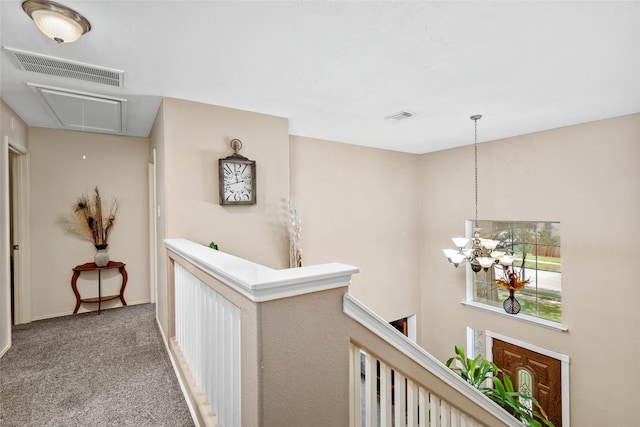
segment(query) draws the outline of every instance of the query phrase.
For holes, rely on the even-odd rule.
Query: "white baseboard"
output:
[[[6,352],[10,349],[11,345],[7,345],[4,349],[0,350],[0,358],[2,358]]]
[[[31,321],[35,321],[58,317],[66,316],[74,314],[72,309],[69,311],[49,314],[38,316],[33,317]],[[127,306],[137,305],[150,303],[149,299],[143,300],[128,302]],[[124,306],[119,302],[115,305],[107,307],[102,307],[101,310],[106,310],[114,308],[120,308]],[[97,305],[94,310],[90,310],[85,308],[81,306],[77,314],[89,312],[97,311]]]
[[[156,322],[163,340],[164,345],[175,373],[182,393],[184,397],[188,407],[191,416],[193,421],[194,421],[195,427],[201,427],[200,422],[199,424],[198,414],[193,404],[192,399],[189,398],[189,393],[186,385],[181,374],[180,370],[169,345],[167,338],[156,315]],[[157,309],[156,312],[157,315]]]

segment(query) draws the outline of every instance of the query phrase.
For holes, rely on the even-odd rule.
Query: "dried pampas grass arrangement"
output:
[[[293,201],[289,200],[286,205],[285,210],[287,228],[290,246],[290,268],[301,267],[302,265],[302,250],[300,247],[300,237],[302,226],[302,222],[296,206]]]
[[[91,241],[98,249],[102,249],[106,248],[109,236],[116,219],[116,214],[118,207],[118,202],[115,198],[105,211],[98,187],[95,187],[92,197],[85,194],[77,198],[73,205],[73,212],[75,217],[75,221],[69,221],[69,231],[81,238]]]

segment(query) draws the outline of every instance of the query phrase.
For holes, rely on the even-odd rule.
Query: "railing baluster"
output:
[[[373,426],[374,413],[376,409],[375,398],[376,400],[376,362],[369,353],[365,353],[365,388],[364,392],[365,400],[364,408],[365,414],[365,426]]]
[[[413,427],[418,427],[417,416],[417,409],[418,405],[417,398],[417,386],[414,382],[407,378],[407,425]]]
[[[430,413],[429,420],[429,427],[436,427],[440,426],[440,400],[437,396],[430,392],[429,397],[429,409],[430,407],[429,415]]]
[[[350,344],[350,372],[351,376],[350,381],[351,390],[350,397],[350,405],[352,409],[350,421],[350,427],[362,427],[362,393],[361,389],[362,385],[361,360],[361,353],[359,348],[352,344]]]
[[[406,403],[405,382],[405,378],[402,374],[397,371],[394,371],[394,404],[395,426],[406,426],[406,412],[405,407]]]
[[[428,398],[428,393],[421,387],[419,387],[418,410],[418,420],[420,426],[428,426],[427,413],[428,415],[428,408],[427,404]]]
[[[192,374],[202,393],[218,417],[221,426],[241,426],[240,381],[240,310],[180,265],[175,264],[175,318],[176,340],[190,368]]]
[[[380,361],[380,404],[379,402],[380,410],[380,427],[392,427],[392,416],[391,393],[392,388],[391,373],[391,368],[386,364]]]
[[[450,405],[442,399],[438,399],[440,400],[440,409],[441,407],[440,418],[441,426],[446,427],[444,426],[448,427],[451,425],[450,420]]]

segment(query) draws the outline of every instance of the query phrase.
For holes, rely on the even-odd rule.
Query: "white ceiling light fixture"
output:
[[[69,43],[77,40],[84,34],[91,30],[91,25],[89,21],[77,12],[61,4],[46,0],[27,0],[22,3],[22,8],[31,18],[41,32],[58,43]]]
[[[452,239],[457,249],[442,249],[451,264],[457,267],[467,261],[473,271],[477,273],[483,269],[486,271],[493,265],[498,264],[505,266],[511,266],[515,259],[513,254],[502,251],[495,250],[501,242],[497,240],[484,239],[480,238],[480,229],[478,226],[478,166],[477,143],[477,122],[483,115],[474,115],[469,118],[474,121],[475,133],[474,137],[475,175],[475,214],[474,233],[472,239],[460,237]],[[471,247],[467,248],[468,243],[471,242]]]

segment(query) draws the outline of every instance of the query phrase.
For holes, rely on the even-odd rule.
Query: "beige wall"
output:
[[[349,426],[349,338],[346,317],[343,313],[342,302],[346,287],[265,302],[259,305],[259,342],[261,346],[262,388],[261,400],[263,415],[262,426]]]
[[[162,238],[184,238],[207,245],[214,240],[220,250],[273,268],[288,268],[288,244],[283,206],[289,196],[289,146],[288,121],[282,118],[171,98],[164,98],[150,136],[151,149],[156,148],[157,196],[160,213],[157,236],[158,246],[158,319],[164,330],[168,330],[166,291],[166,252]],[[248,206],[223,206],[219,205],[218,178],[218,159],[234,154],[228,143],[235,137],[243,142],[242,155],[256,161],[257,175],[257,204]]]
[[[446,360],[453,352],[454,344],[465,344],[465,327],[488,330],[570,356],[571,421],[574,426],[636,425],[640,386],[633,379],[633,359],[640,349],[640,312],[638,308],[640,293],[636,278],[633,246],[640,240],[640,166],[640,113],[486,143],[479,144],[479,219],[560,221],[563,257],[563,323],[568,329],[567,333],[556,331],[460,305],[465,298],[464,269],[454,270],[440,250],[451,246],[450,238],[464,232],[464,220],[473,218],[473,146],[421,155],[420,163],[422,252],[421,259],[423,327],[420,344],[441,360]]]
[[[166,98],[164,103],[165,177],[167,237],[172,238],[182,237],[207,245],[214,240],[221,250],[273,268],[288,268],[288,250],[284,222],[283,201],[288,198],[289,180],[288,121],[282,118],[198,103],[170,98]],[[246,206],[223,206],[219,205],[218,178],[218,159],[234,154],[228,143],[234,138],[238,138],[243,142],[242,155],[256,161],[257,175],[257,204]]]
[[[39,128],[29,128],[31,163],[32,317],[36,319],[71,314],[75,305],[75,298],[70,286],[73,266],[93,261],[95,250],[91,243],[66,234],[58,219],[71,212],[73,202],[80,194],[92,192],[95,185],[99,187],[104,200],[116,197],[120,203],[115,226],[109,240],[110,259],[125,262],[129,278],[124,297],[128,304],[149,302],[147,169],[148,143],[147,138],[137,138]],[[116,269],[103,273],[103,295],[117,293],[121,281]],[[97,297],[97,287],[91,273],[83,273],[78,281],[78,287],[83,297],[91,292]],[[108,307],[120,304],[117,300],[103,305]],[[87,310],[82,305],[80,311]]]
[[[302,219],[301,245],[304,265],[340,262],[359,267],[361,272],[354,277],[349,292],[388,321],[394,320],[418,313],[420,293],[418,264],[420,260],[419,251],[418,181],[418,156],[402,153],[301,137],[291,136],[291,194],[297,205]]]

